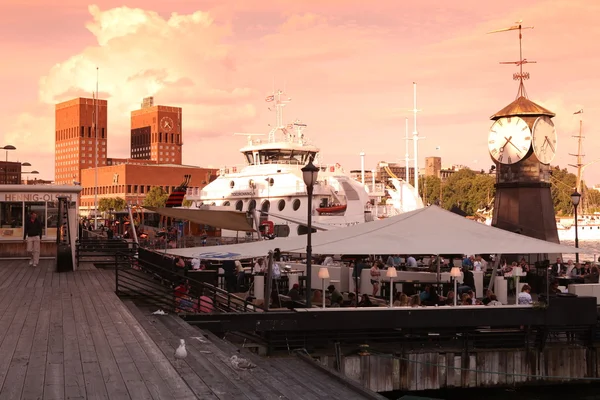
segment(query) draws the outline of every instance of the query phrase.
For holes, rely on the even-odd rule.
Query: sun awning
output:
[[[190,221],[199,224],[208,225],[217,228],[238,231],[250,232],[255,231],[247,217],[245,212],[225,210],[205,210],[182,208],[152,207],[144,207],[147,209],[158,213],[167,217]]]
[[[586,250],[532,238],[475,222],[435,206],[428,207],[378,221],[370,222],[324,232],[319,232],[312,235],[312,254],[412,254],[418,255],[429,254],[549,254],[582,252]],[[193,248],[171,249],[166,252],[186,257],[197,257],[211,259],[237,259],[264,256],[271,250],[279,248],[281,252],[304,252],[306,247],[306,235],[297,237],[281,238],[253,243]]]

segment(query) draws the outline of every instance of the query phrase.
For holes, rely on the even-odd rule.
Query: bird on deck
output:
[[[179,360],[184,360],[187,356],[187,352],[184,339],[180,339],[180,344],[178,348],[176,350],[174,356],[176,360],[177,363],[179,363],[178,359]]]
[[[257,366],[248,360],[235,355],[231,356],[230,361],[233,367],[239,369],[250,369],[257,368],[255,367]]]

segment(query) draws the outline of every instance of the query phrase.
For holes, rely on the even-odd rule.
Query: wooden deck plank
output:
[[[44,287],[43,291],[40,309],[37,316],[37,320],[29,362],[26,373],[22,395],[22,399],[26,400],[41,399],[44,393],[45,375],[45,371],[47,358],[49,329],[50,325],[52,291],[50,287]]]
[[[244,395],[235,388],[224,385],[224,381],[218,385],[214,385],[213,378],[213,374],[220,372],[209,370],[207,364],[188,356],[188,358],[175,366],[173,356],[175,348],[171,342],[173,341],[172,336],[164,337],[159,330],[155,319],[148,317],[132,303],[128,302],[128,307],[133,315],[139,322],[159,348],[163,354],[175,368],[177,372],[187,384],[197,397],[203,399],[212,399],[216,398],[224,400],[229,399],[247,399]]]
[[[135,361],[129,353],[127,347],[118,333],[107,312],[102,301],[99,296],[99,293],[94,291],[91,300],[109,344],[131,398],[145,400],[153,398],[145,384],[143,378],[135,365]]]
[[[20,398],[33,342],[33,336],[37,322],[37,316],[41,303],[41,293],[38,293],[22,289],[23,296],[21,301],[16,304],[18,310],[7,332],[0,348],[0,381],[1,385],[0,399]]]
[[[56,400],[65,398],[65,382],[63,332],[63,321],[62,296],[60,291],[54,285],[54,278],[51,286],[53,287],[51,303],[50,326],[48,338],[48,344],[47,363],[45,373],[44,395],[43,399]]]
[[[6,288],[17,287],[14,283],[15,281],[19,281],[21,276],[25,273],[25,267],[23,267],[18,265],[14,267],[12,271],[6,278],[2,283],[0,286],[0,288]]]
[[[133,334],[128,324],[125,323],[119,309],[116,306],[115,302],[121,302],[118,298],[111,293],[107,292],[98,293],[100,302],[104,307],[109,316],[134,363],[145,385],[154,399],[172,398],[173,394],[168,384],[163,380],[161,376],[155,368],[137,339]]]
[[[123,323],[127,325],[131,331],[131,333],[135,338],[146,354],[150,362],[153,364],[160,375],[167,383],[171,389],[175,399],[182,400],[186,400],[197,399],[193,392],[173,367],[149,335],[131,313],[126,305],[118,299],[115,295],[107,294],[107,297],[112,297],[117,300],[113,301],[114,308],[118,310]],[[209,399],[217,398],[209,390],[207,394],[204,398]]]
[[[27,282],[24,286],[31,289],[36,287],[37,280],[42,270],[42,266],[37,266],[39,267],[32,268],[33,270]]]
[[[81,295],[81,299],[84,311],[88,321],[89,327],[97,357],[105,384],[107,393],[109,399],[118,398],[129,399],[129,394],[123,378],[119,371],[119,369],[101,325],[89,295]],[[84,293],[89,294],[89,290]]]
[[[252,371],[235,369],[230,362],[230,357],[234,355],[239,355],[237,351],[233,351],[229,348],[221,349],[208,340],[203,343],[197,340],[191,339],[191,337],[198,336],[198,332],[190,328],[184,327],[174,320],[180,318],[161,318],[160,321],[172,332],[187,336],[188,347],[195,349],[207,355],[207,359],[212,363],[215,368],[227,370],[226,375],[234,376],[251,390],[246,389],[250,394],[255,393],[260,399],[280,399],[286,397],[276,386],[272,385],[270,377],[265,376],[265,371],[254,369]]]
[[[73,300],[73,293],[69,292],[62,292],[63,326],[64,369],[69,372],[65,376],[65,394],[66,398],[71,399],[86,398],[86,387],[79,345],[75,320]]]
[[[73,313],[76,330],[77,340],[79,348],[85,385],[85,391],[89,400],[93,400],[108,399],[108,395],[102,372],[88,321],[86,317],[82,300],[79,296],[74,296],[73,301]]]

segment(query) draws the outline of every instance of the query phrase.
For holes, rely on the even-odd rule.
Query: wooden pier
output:
[[[266,399],[316,399],[325,397],[355,399],[379,399],[383,398],[340,376],[334,377],[298,357],[274,358],[267,359],[242,351],[232,344],[186,324],[175,315],[155,316],[129,302],[123,303],[114,293],[114,271],[101,270],[84,263],[77,272],[55,273],[55,260],[42,260],[37,268],[31,267],[23,260],[0,260],[0,399]],[[188,357],[184,360],[174,360],[174,351],[182,337],[188,345]],[[239,369],[230,361],[233,354],[250,360],[256,366],[251,369]]]

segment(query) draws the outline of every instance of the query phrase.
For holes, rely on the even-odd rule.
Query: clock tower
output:
[[[540,239],[559,243],[551,191],[550,176],[550,163],[556,154],[557,144],[557,136],[552,120],[554,113],[528,99],[523,80],[529,79],[529,73],[523,71],[523,65],[534,62],[523,59],[521,43],[522,37],[521,31],[531,27],[523,27],[519,21],[517,26],[493,32],[519,30],[520,60],[515,62],[506,62],[501,64],[516,64],[519,68],[519,72],[513,75],[513,79],[519,81],[517,99],[490,117],[493,122],[488,135],[488,148],[496,169],[496,191],[493,214],[492,226]]]

